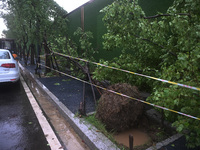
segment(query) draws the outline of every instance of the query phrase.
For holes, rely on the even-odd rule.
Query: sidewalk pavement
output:
[[[63,76],[59,77],[52,77],[42,78],[38,78],[39,81],[44,85],[61,101],[71,112],[75,114],[78,113],[79,107],[80,109],[80,104],[83,100],[83,84],[82,82],[71,78],[66,76]],[[85,95],[86,109],[86,113],[91,113],[95,111],[95,103],[90,85],[86,84],[85,85]],[[35,68],[37,68],[33,65],[27,65],[26,68],[33,74],[35,74]],[[96,97],[98,98],[101,96],[100,95],[96,88],[94,86]],[[43,67],[40,71],[44,70]]]

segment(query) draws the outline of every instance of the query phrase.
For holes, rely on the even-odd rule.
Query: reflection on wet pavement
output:
[[[25,94],[23,89],[21,85],[18,86],[14,85],[1,85],[0,83],[0,150],[46,150],[50,149],[45,138],[35,115]]]

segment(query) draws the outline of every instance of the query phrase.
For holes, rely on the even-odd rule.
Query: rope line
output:
[[[55,71],[59,73],[74,79],[82,82],[96,87],[102,89],[106,91],[108,91],[115,94],[128,98],[134,100],[141,102],[145,104],[150,105],[154,107],[155,107],[168,111],[179,114],[180,115],[188,117],[193,119],[200,120],[200,118],[190,115],[180,112],[170,109],[168,109],[168,108],[157,105],[147,102],[146,101],[131,97],[121,93],[111,90],[107,89],[102,87],[88,82],[83,80],[70,75],[63,72],[61,72],[52,68],[49,67],[42,64],[38,64],[40,63],[37,64],[47,68]]]
[[[186,88],[192,89],[195,90],[200,91],[200,88],[196,87],[183,84],[170,81],[154,77],[153,77],[146,75],[141,74],[134,72],[118,68],[110,66],[109,66],[102,64],[94,62],[89,61],[84,59],[79,58],[67,55],[58,53],[57,52],[53,52],[53,53],[61,56],[70,58],[75,59],[77,60],[86,62],[91,63],[96,65],[101,66],[112,69],[128,73],[135,75],[140,76],[147,78],[148,78],[162,82],[167,83],[174,85],[180,86]]]

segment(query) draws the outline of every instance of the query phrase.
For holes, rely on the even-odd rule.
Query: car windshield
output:
[[[10,59],[10,56],[8,52],[4,51],[0,51],[0,59]]]

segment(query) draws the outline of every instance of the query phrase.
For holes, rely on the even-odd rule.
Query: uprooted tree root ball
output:
[[[107,91],[105,91],[102,95],[99,101],[99,104],[97,109],[96,118],[100,120],[105,124],[107,129],[110,130],[118,131],[122,131],[131,127],[134,127],[138,125],[140,117],[142,116],[144,108],[143,103],[139,102],[135,100],[124,97]],[[109,86],[108,89],[111,90],[127,95],[131,97],[139,99],[141,98],[138,90],[137,87],[129,85],[129,84],[124,83],[122,84],[117,84]]]

